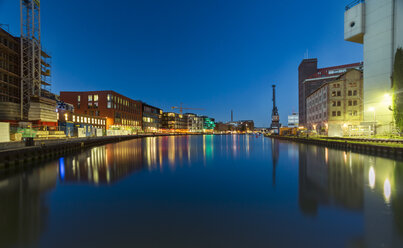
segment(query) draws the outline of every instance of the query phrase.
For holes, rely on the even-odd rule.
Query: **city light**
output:
[[[374,189],[375,187],[375,177],[376,179],[374,168],[372,167],[370,167],[369,172],[369,185],[371,189]]]
[[[390,202],[391,190],[391,185],[389,179],[387,178],[384,183],[384,195],[386,203],[389,203]]]
[[[390,94],[386,93],[384,96],[384,104],[388,107],[392,105],[392,98]]]

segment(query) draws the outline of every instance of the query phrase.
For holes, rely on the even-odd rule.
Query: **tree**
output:
[[[393,112],[395,120],[396,126],[399,130],[403,131],[403,50],[402,48],[398,48],[395,55],[395,59],[392,78],[394,96],[393,99]]]

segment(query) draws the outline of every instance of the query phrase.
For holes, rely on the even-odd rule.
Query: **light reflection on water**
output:
[[[112,247],[222,247],[403,247],[403,162],[389,159],[308,145],[284,142],[255,136],[235,135],[213,136],[201,136],[145,138],[93,148],[79,154],[65,157],[19,174],[0,177],[0,247],[54,247],[54,243],[64,239],[57,247],[87,246]],[[66,233],[75,238],[65,239]],[[109,235],[99,235],[105,231]]]

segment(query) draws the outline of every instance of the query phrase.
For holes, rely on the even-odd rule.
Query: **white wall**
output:
[[[365,21],[364,50],[364,121],[373,121],[373,112],[368,111],[369,108],[374,107],[376,112],[376,118],[378,123],[386,127],[393,121],[392,114],[385,101],[385,94],[391,94],[391,79],[393,64],[392,64],[394,52],[392,37],[393,32],[392,28],[393,12],[393,0],[366,0]],[[379,132],[384,131],[380,127]],[[403,0],[396,0],[401,2]]]
[[[10,125],[9,123],[1,122],[0,123],[0,142],[9,142],[10,140]]]

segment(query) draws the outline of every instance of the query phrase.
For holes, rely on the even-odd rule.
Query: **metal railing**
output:
[[[354,0],[354,1],[347,5],[345,8],[346,11],[359,4],[365,2],[365,0]]]

